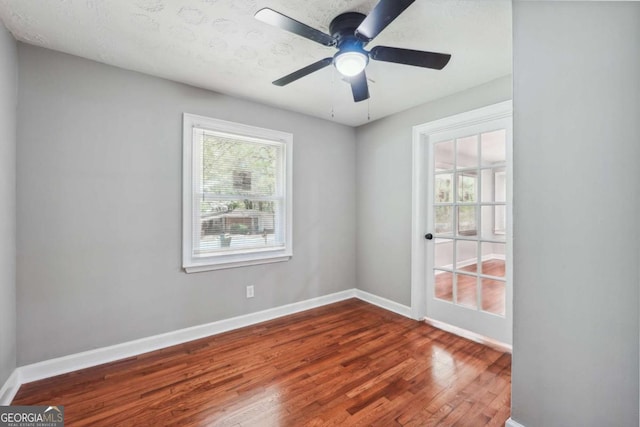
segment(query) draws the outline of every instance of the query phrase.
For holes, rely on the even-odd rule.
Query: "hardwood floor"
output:
[[[510,382],[511,356],[357,300],[351,299],[260,324],[111,363],[23,385],[14,400],[13,405],[64,405],[66,426],[206,426],[337,426],[366,425],[393,426],[503,426],[510,413]]]
[[[482,310],[492,313],[501,315],[505,315],[505,283],[500,281],[482,278],[480,282],[481,290],[481,298]],[[473,308],[477,308],[477,297],[476,276],[458,274],[457,287],[457,300],[458,304]],[[449,273],[443,273],[436,276],[435,287],[435,293],[437,298],[447,301],[453,301],[453,274]],[[505,277],[505,260],[494,259],[482,262],[482,272],[487,275],[498,277]],[[477,272],[477,264],[474,264],[460,268],[461,271]]]

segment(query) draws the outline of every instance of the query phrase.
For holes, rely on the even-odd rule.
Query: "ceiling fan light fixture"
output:
[[[358,51],[339,51],[334,58],[334,64],[337,70],[345,77],[352,77],[361,73],[365,68],[368,62],[368,57],[365,53]]]
[[[255,14],[256,19],[325,46],[336,48],[337,53],[308,65],[272,82],[275,86],[285,86],[333,64],[338,71],[351,86],[354,102],[359,102],[369,98],[368,84],[365,70],[370,60],[380,61],[440,70],[445,67],[451,58],[450,54],[399,48],[377,45],[369,51],[364,48],[372,40],[412,4],[416,0],[379,0],[368,16],[358,12],[348,12],[342,13],[333,18],[329,25],[330,35],[269,8],[263,8]]]

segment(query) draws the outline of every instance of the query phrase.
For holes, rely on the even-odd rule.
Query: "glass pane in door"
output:
[[[506,284],[504,281],[482,278],[481,281],[482,305],[482,310],[491,313],[503,316],[505,315],[505,288]]]
[[[435,298],[443,300],[449,302],[453,302],[453,286],[454,274],[450,272],[438,270],[434,270],[435,280]]]
[[[456,269],[463,271],[476,273],[478,270],[477,241],[458,240],[456,242]]]
[[[456,175],[458,191],[457,192],[457,201],[463,203],[471,203],[476,202],[477,198],[478,186],[478,180],[477,175],[475,171],[466,171],[468,172],[457,173]]]
[[[494,196],[494,201],[504,203],[506,202],[506,172],[502,169],[494,169],[494,184],[493,188]]]
[[[436,234],[434,268],[436,298],[469,308],[497,313],[504,308],[504,285],[498,278],[504,278],[504,243],[497,243],[504,239],[497,233],[506,228],[504,199],[506,195],[505,162],[505,130],[498,130],[436,143],[434,147],[434,195],[433,199],[434,229]]]
[[[455,161],[454,156],[454,141],[450,140],[450,141],[439,142],[434,145],[434,171],[442,171],[455,169],[454,168]]]
[[[446,235],[453,234],[453,214],[454,210],[453,206],[438,206],[434,208],[434,228],[436,235]]]
[[[475,205],[471,206],[457,206],[458,213],[457,218],[457,234],[460,236],[473,236],[477,235],[476,212],[476,206]]]
[[[500,241],[504,242],[506,234],[506,205],[485,205],[481,207],[481,217],[480,221],[481,225],[481,231],[480,236],[482,240]]]
[[[481,249],[482,264],[481,265],[481,273],[485,275],[503,278],[505,277],[505,252],[506,246],[504,243],[488,242],[484,242],[480,243]]]
[[[477,308],[477,276],[473,275],[461,274],[456,274],[457,282],[457,299],[456,303],[473,309]]]
[[[436,174],[434,181],[434,203],[449,203],[453,202],[453,175],[450,173],[445,173],[443,174]]]
[[[506,133],[505,129],[500,129],[498,130],[481,134],[481,141],[482,163],[483,166],[489,166],[506,162]]]
[[[438,239],[435,243],[434,260],[434,268],[439,269],[447,269],[452,270],[454,261],[454,240],[450,239]]]
[[[478,164],[478,135],[472,135],[464,138],[460,138],[456,140],[456,165],[457,169],[466,168],[475,168]]]

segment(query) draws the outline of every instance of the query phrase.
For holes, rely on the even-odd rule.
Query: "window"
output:
[[[288,133],[249,126],[185,113],[183,124],[183,266],[188,273],[272,262],[287,261],[292,255],[292,194],[291,189],[292,135]]]

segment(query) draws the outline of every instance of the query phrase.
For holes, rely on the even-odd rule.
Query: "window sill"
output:
[[[234,261],[218,260],[217,262],[210,260],[200,263],[195,263],[183,266],[185,273],[193,273],[226,269],[257,265],[272,263],[289,261],[293,256],[289,254],[257,258],[248,258]]]

